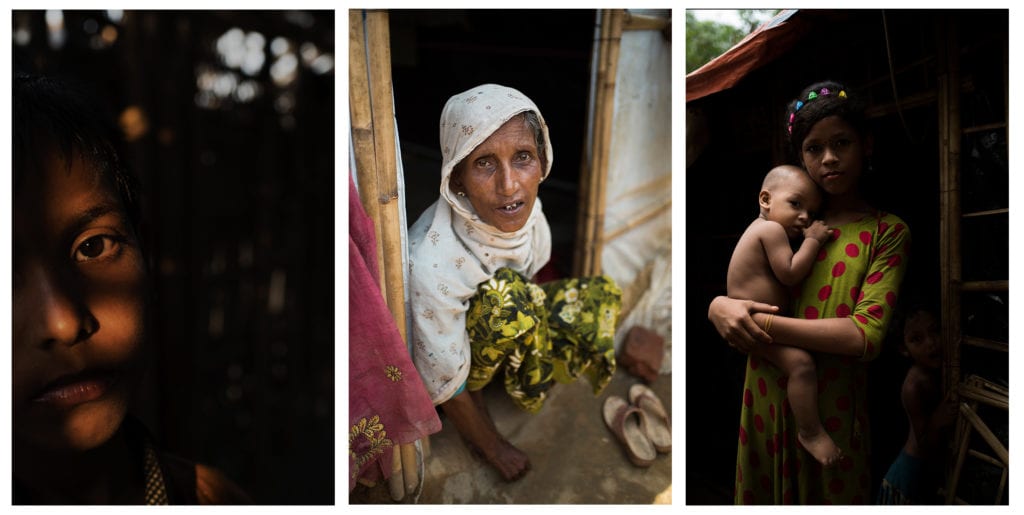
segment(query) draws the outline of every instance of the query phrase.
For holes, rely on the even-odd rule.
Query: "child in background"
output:
[[[942,347],[938,320],[930,309],[917,307],[908,310],[904,323],[900,352],[912,362],[901,388],[901,398],[910,426],[906,442],[884,478],[878,495],[877,504],[938,504],[937,491],[940,478],[936,472],[942,470],[933,463],[941,442],[940,433],[955,420],[958,406],[947,397],[943,398],[941,384]]]
[[[135,184],[114,149],[115,133],[91,107],[95,104],[56,80],[17,74],[14,79],[14,187],[13,454],[13,499],[15,504],[192,504],[241,503],[249,500],[241,490],[216,470],[157,451],[143,425],[128,414],[129,401],[137,386],[144,347],[148,286],[145,262],[138,234],[138,208]]]
[[[790,306],[789,287],[799,284],[810,271],[820,247],[830,236],[829,227],[819,220],[811,222],[820,205],[821,196],[816,185],[803,170],[795,166],[783,165],[773,169],[765,176],[759,196],[760,215],[747,228],[736,245],[728,267],[727,288],[729,298],[752,300],[778,306]],[[822,425],[818,415],[817,400],[818,379],[813,358],[804,350],[783,345],[760,345],[751,353],[777,366],[787,377],[787,397],[799,428],[798,440],[824,466],[834,465],[841,457],[841,452]],[[790,242],[803,236],[803,240],[795,253]],[[771,317],[763,329],[770,330]]]

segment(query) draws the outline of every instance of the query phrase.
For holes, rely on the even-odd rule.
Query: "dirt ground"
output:
[[[423,504],[672,504],[672,453],[660,454],[651,468],[638,468],[629,461],[621,445],[602,420],[602,408],[605,398],[614,394],[626,398],[629,387],[641,381],[619,369],[603,393],[595,397],[586,379],[567,385],[555,385],[540,414],[532,415],[516,408],[500,385],[491,384],[484,392],[498,430],[530,457],[532,468],[524,478],[508,484],[486,463],[472,456],[449,421],[442,414],[443,430],[430,437],[430,450],[426,459],[424,484],[416,502]],[[348,499],[351,504],[392,503],[385,484],[372,487],[358,486]],[[662,375],[651,387],[672,415],[672,375]]]

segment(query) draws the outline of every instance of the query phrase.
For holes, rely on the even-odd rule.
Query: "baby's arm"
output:
[[[778,280],[786,286],[796,285],[808,275],[814,263],[819,248],[829,236],[828,226],[821,221],[816,221],[804,231],[805,237],[796,253],[792,251],[786,231],[780,224],[773,222],[763,224],[760,236],[761,241],[773,272]]]

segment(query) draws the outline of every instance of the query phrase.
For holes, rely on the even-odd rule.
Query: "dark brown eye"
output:
[[[117,242],[109,236],[105,235],[97,235],[84,240],[75,250],[74,257],[75,261],[81,262],[93,260],[101,257],[110,252],[116,248]]]

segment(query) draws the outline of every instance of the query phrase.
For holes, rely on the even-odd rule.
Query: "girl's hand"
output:
[[[745,352],[749,352],[757,343],[766,344],[772,343],[772,339],[753,319],[751,315],[758,312],[765,313],[776,313],[779,307],[749,300],[734,299],[723,296],[718,296],[711,302],[708,312],[708,318],[714,324],[717,331],[731,346]]]

